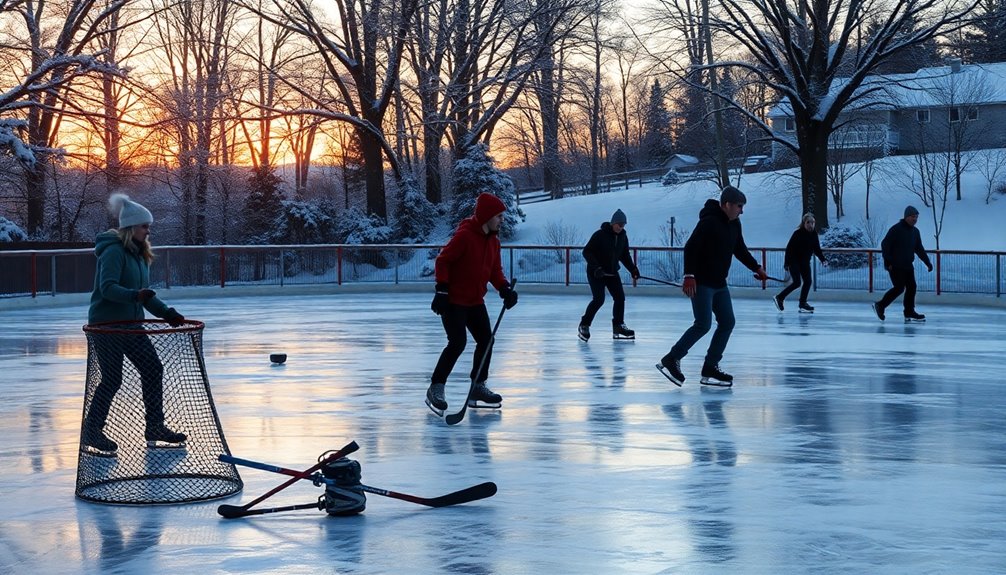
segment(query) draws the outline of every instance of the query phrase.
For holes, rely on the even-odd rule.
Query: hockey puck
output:
[[[270,355],[270,361],[275,364],[284,364],[288,356],[284,353],[274,353]]]

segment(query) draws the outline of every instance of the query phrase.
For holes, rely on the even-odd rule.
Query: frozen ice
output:
[[[80,501],[73,496],[86,364],[85,309],[81,306],[0,312],[0,437],[0,573],[344,573],[371,574],[405,573],[990,573],[1006,571],[1006,395],[1002,380],[1006,348],[1001,308],[922,304],[927,324],[902,324],[897,304],[880,323],[866,302],[815,301],[817,314],[777,313],[766,293],[756,299],[734,297],[737,325],[721,366],[736,377],[733,389],[710,389],[697,384],[707,335],[681,363],[688,381],[676,389],[652,367],[692,321],[688,301],[676,289],[663,296],[628,294],[626,322],[638,334],[635,342],[609,339],[610,300],[597,315],[589,344],[576,339],[577,323],[589,298],[586,287],[539,294],[529,285],[499,327],[488,384],[504,397],[502,410],[471,410],[458,426],[449,427],[423,404],[429,376],[446,340],[438,317],[429,311],[429,291],[172,299],[176,289],[161,294],[187,317],[206,322],[204,352],[212,392],[232,454],[289,468],[307,469],[321,453],[356,440],[365,484],[429,498],[489,480],[499,484],[494,498],[437,510],[371,494],[363,515],[338,519],[315,509],[225,521],[215,511],[220,503],[245,504],[288,478],[242,467],[243,493],[221,501],[152,507],[112,506]],[[470,342],[447,385],[448,413],[461,408],[475,343]],[[261,505],[309,504],[323,491],[303,480]],[[494,320],[501,303],[491,292],[486,303]],[[286,364],[271,364],[270,353],[287,353]]]

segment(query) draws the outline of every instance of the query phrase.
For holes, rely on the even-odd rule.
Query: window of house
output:
[[[930,123],[930,110],[926,109],[921,109],[916,111],[916,116],[917,122],[922,123]]]
[[[791,118],[786,118],[784,121],[784,132],[795,132],[796,127],[795,123],[795,119]]]
[[[960,122],[960,108],[949,108],[949,120],[951,123]]]
[[[965,119],[968,121],[974,121],[978,120],[978,108],[970,108],[965,110]]]

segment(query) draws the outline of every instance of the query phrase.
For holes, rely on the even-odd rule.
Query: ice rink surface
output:
[[[902,324],[898,302],[881,324],[865,303],[816,302],[817,314],[778,313],[766,297],[734,300],[738,323],[721,366],[737,378],[732,390],[701,387],[697,378],[709,335],[682,362],[688,381],[679,390],[662,377],[653,366],[692,321],[686,297],[628,296],[626,322],[638,333],[636,342],[610,340],[610,300],[597,316],[589,344],[576,340],[576,326],[588,298],[585,287],[568,295],[521,294],[520,304],[503,316],[488,384],[505,397],[501,411],[470,410],[464,422],[450,428],[422,402],[430,374],[446,339],[438,318],[429,311],[429,292],[172,300],[170,291],[160,294],[189,318],[206,322],[204,352],[210,383],[227,441],[234,455],[296,469],[308,468],[322,452],[356,440],[365,484],[429,498],[489,480],[499,484],[497,496],[467,505],[435,509],[370,494],[363,515],[338,519],[316,509],[225,521],[216,512],[217,505],[246,503],[288,479],[276,474],[239,467],[246,488],[233,498],[196,504],[144,507],[97,505],[73,497],[86,364],[85,307],[0,312],[0,573],[568,574],[669,573],[1005,573],[1006,556],[1006,336],[1002,308],[922,305],[928,324]],[[470,341],[448,384],[449,413],[461,407],[474,347]],[[316,501],[323,489],[302,481],[262,503],[263,507]],[[270,365],[269,352],[288,353],[286,365]],[[486,300],[494,321],[501,302],[491,293]]]

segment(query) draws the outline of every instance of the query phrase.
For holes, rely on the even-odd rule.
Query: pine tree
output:
[[[430,203],[414,178],[408,177],[400,182],[401,199],[399,203],[394,225],[394,241],[402,243],[422,243],[434,227],[437,210],[434,205]]]
[[[976,8],[971,26],[963,31],[961,38],[952,44],[955,53],[968,63],[992,63],[1006,61],[1006,0],[981,0]]]
[[[525,219],[525,215],[517,204],[516,189],[511,178],[496,167],[484,144],[476,144],[466,150],[465,157],[456,162],[453,171],[453,197],[449,212],[454,227],[462,220],[473,215],[477,196],[482,193],[490,193],[498,197],[506,206],[506,210],[499,234],[501,239],[508,239],[513,237],[516,231],[516,226]]]
[[[657,166],[663,163],[670,155],[672,151],[671,126],[670,116],[664,101],[664,93],[660,86],[659,80],[655,80],[652,87],[644,121],[644,133],[642,145],[644,160],[651,166]]]
[[[264,165],[253,169],[252,173],[248,180],[249,188],[249,193],[246,199],[243,211],[244,221],[244,236],[249,243],[267,243],[271,232],[283,212],[282,200],[283,196],[281,189],[282,180],[274,172],[271,166]]]

